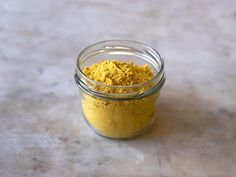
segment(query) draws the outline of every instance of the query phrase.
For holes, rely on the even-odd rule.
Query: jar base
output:
[[[82,114],[85,121],[89,127],[91,129],[97,134],[105,138],[116,140],[125,140],[134,138],[143,134],[147,131],[149,130],[149,129],[154,123],[156,119],[156,115],[155,113],[152,119],[147,125],[146,127],[135,133],[130,136],[122,137],[114,137],[108,136],[102,133],[91,125],[86,118],[82,110]]]

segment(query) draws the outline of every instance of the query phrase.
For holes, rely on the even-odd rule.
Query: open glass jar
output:
[[[143,133],[151,126],[155,119],[156,115],[156,102],[161,89],[165,82],[164,61],[156,50],[144,44],[138,42],[122,40],[110,40],[101,42],[91,45],[83,50],[78,56],[74,78],[77,85],[79,86],[81,95],[81,102],[84,119],[93,130],[100,135],[111,138],[129,138]],[[83,73],[83,69],[104,60],[117,60],[127,62],[132,62],[137,65],[149,65],[153,72],[153,78],[150,80],[140,84],[128,86],[110,86],[90,79]]]

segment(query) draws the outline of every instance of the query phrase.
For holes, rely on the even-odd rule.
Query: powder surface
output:
[[[103,83],[107,85],[118,86],[127,86],[139,84],[149,80],[153,78],[153,73],[148,65],[140,66],[133,64],[135,63],[130,63],[121,61],[111,60],[105,60],[101,62],[94,64],[90,67],[85,67],[83,72],[91,79],[95,81]]]

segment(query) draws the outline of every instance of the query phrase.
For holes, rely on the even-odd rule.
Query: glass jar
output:
[[[91,45],[83,50],[78,56],[74,78],[77,85],[79,86],[80,90],[82,110],[83,116],[88,125],[98,134],[110,138],[129,138],[143,133],[152,125],[156,117],[156,102],[161,89],[165,82],[164,61],[156,50],[144,44],[138,42],[122,40],[110,40],[101,42]],[[128,86],[110,86],[90,79],[83,73],[83,69],[104,60],[116,60],[128,62],[132,62],[138,65],[149,65],[153,72],[153,78],[150,80],[140,84]]]

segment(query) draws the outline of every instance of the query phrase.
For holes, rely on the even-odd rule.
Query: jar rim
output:
[[[142,87],[151,83],[157,79],[162,73],[163,75],[164,65],[164,61],[160,54],[157,51],[157,50],[151,47],[146,44],[137,41],[129,40],[116,39],[112,40],[106,40],[95,43],[90,45],[81,51],[77,58],[77,60],[76,67],[80,74],[84,77],[91,83],[95,84],[99,86],[105,87],[113,89],[126,89]],[[123,86],[117,85],[119,86],[108,85],[100,82],[94,81],[96,80],[91,79],[85,74],[84,73],[79,65],[79,62],[83,53],[95,46],[103,43],[107,43],[108,42],[126,42],[131,43],[142,46],[143,47],[152,51],[159,58],[160,62],[160,68],[156,74],[149,80],[138,84],[133,85]],[[156,58],[152,56],[155,61],[155,62],[159,63],[158,62]]]
[[[165,74],[164,72],[162,77],[160,81],[153,87],[145,92],[141,93],[142,94],[135,95],[131,97],[127,93],[123,94],[119,94],[113,93],[112,94],[99,92],[93,90],[89,90],[84,87],[83,84],[84,84],[80,78],[78,77],[77,73],[75,73],[74,78],[76,83],[78,87],[89,95],[108,100],[117,101],[121,101],[134,100],[141,99],[148,96],[152,95],[158,91],[162,88],[164,84],[166,79]],[[125,95],[125,97],[113,97],[113,95]]]

